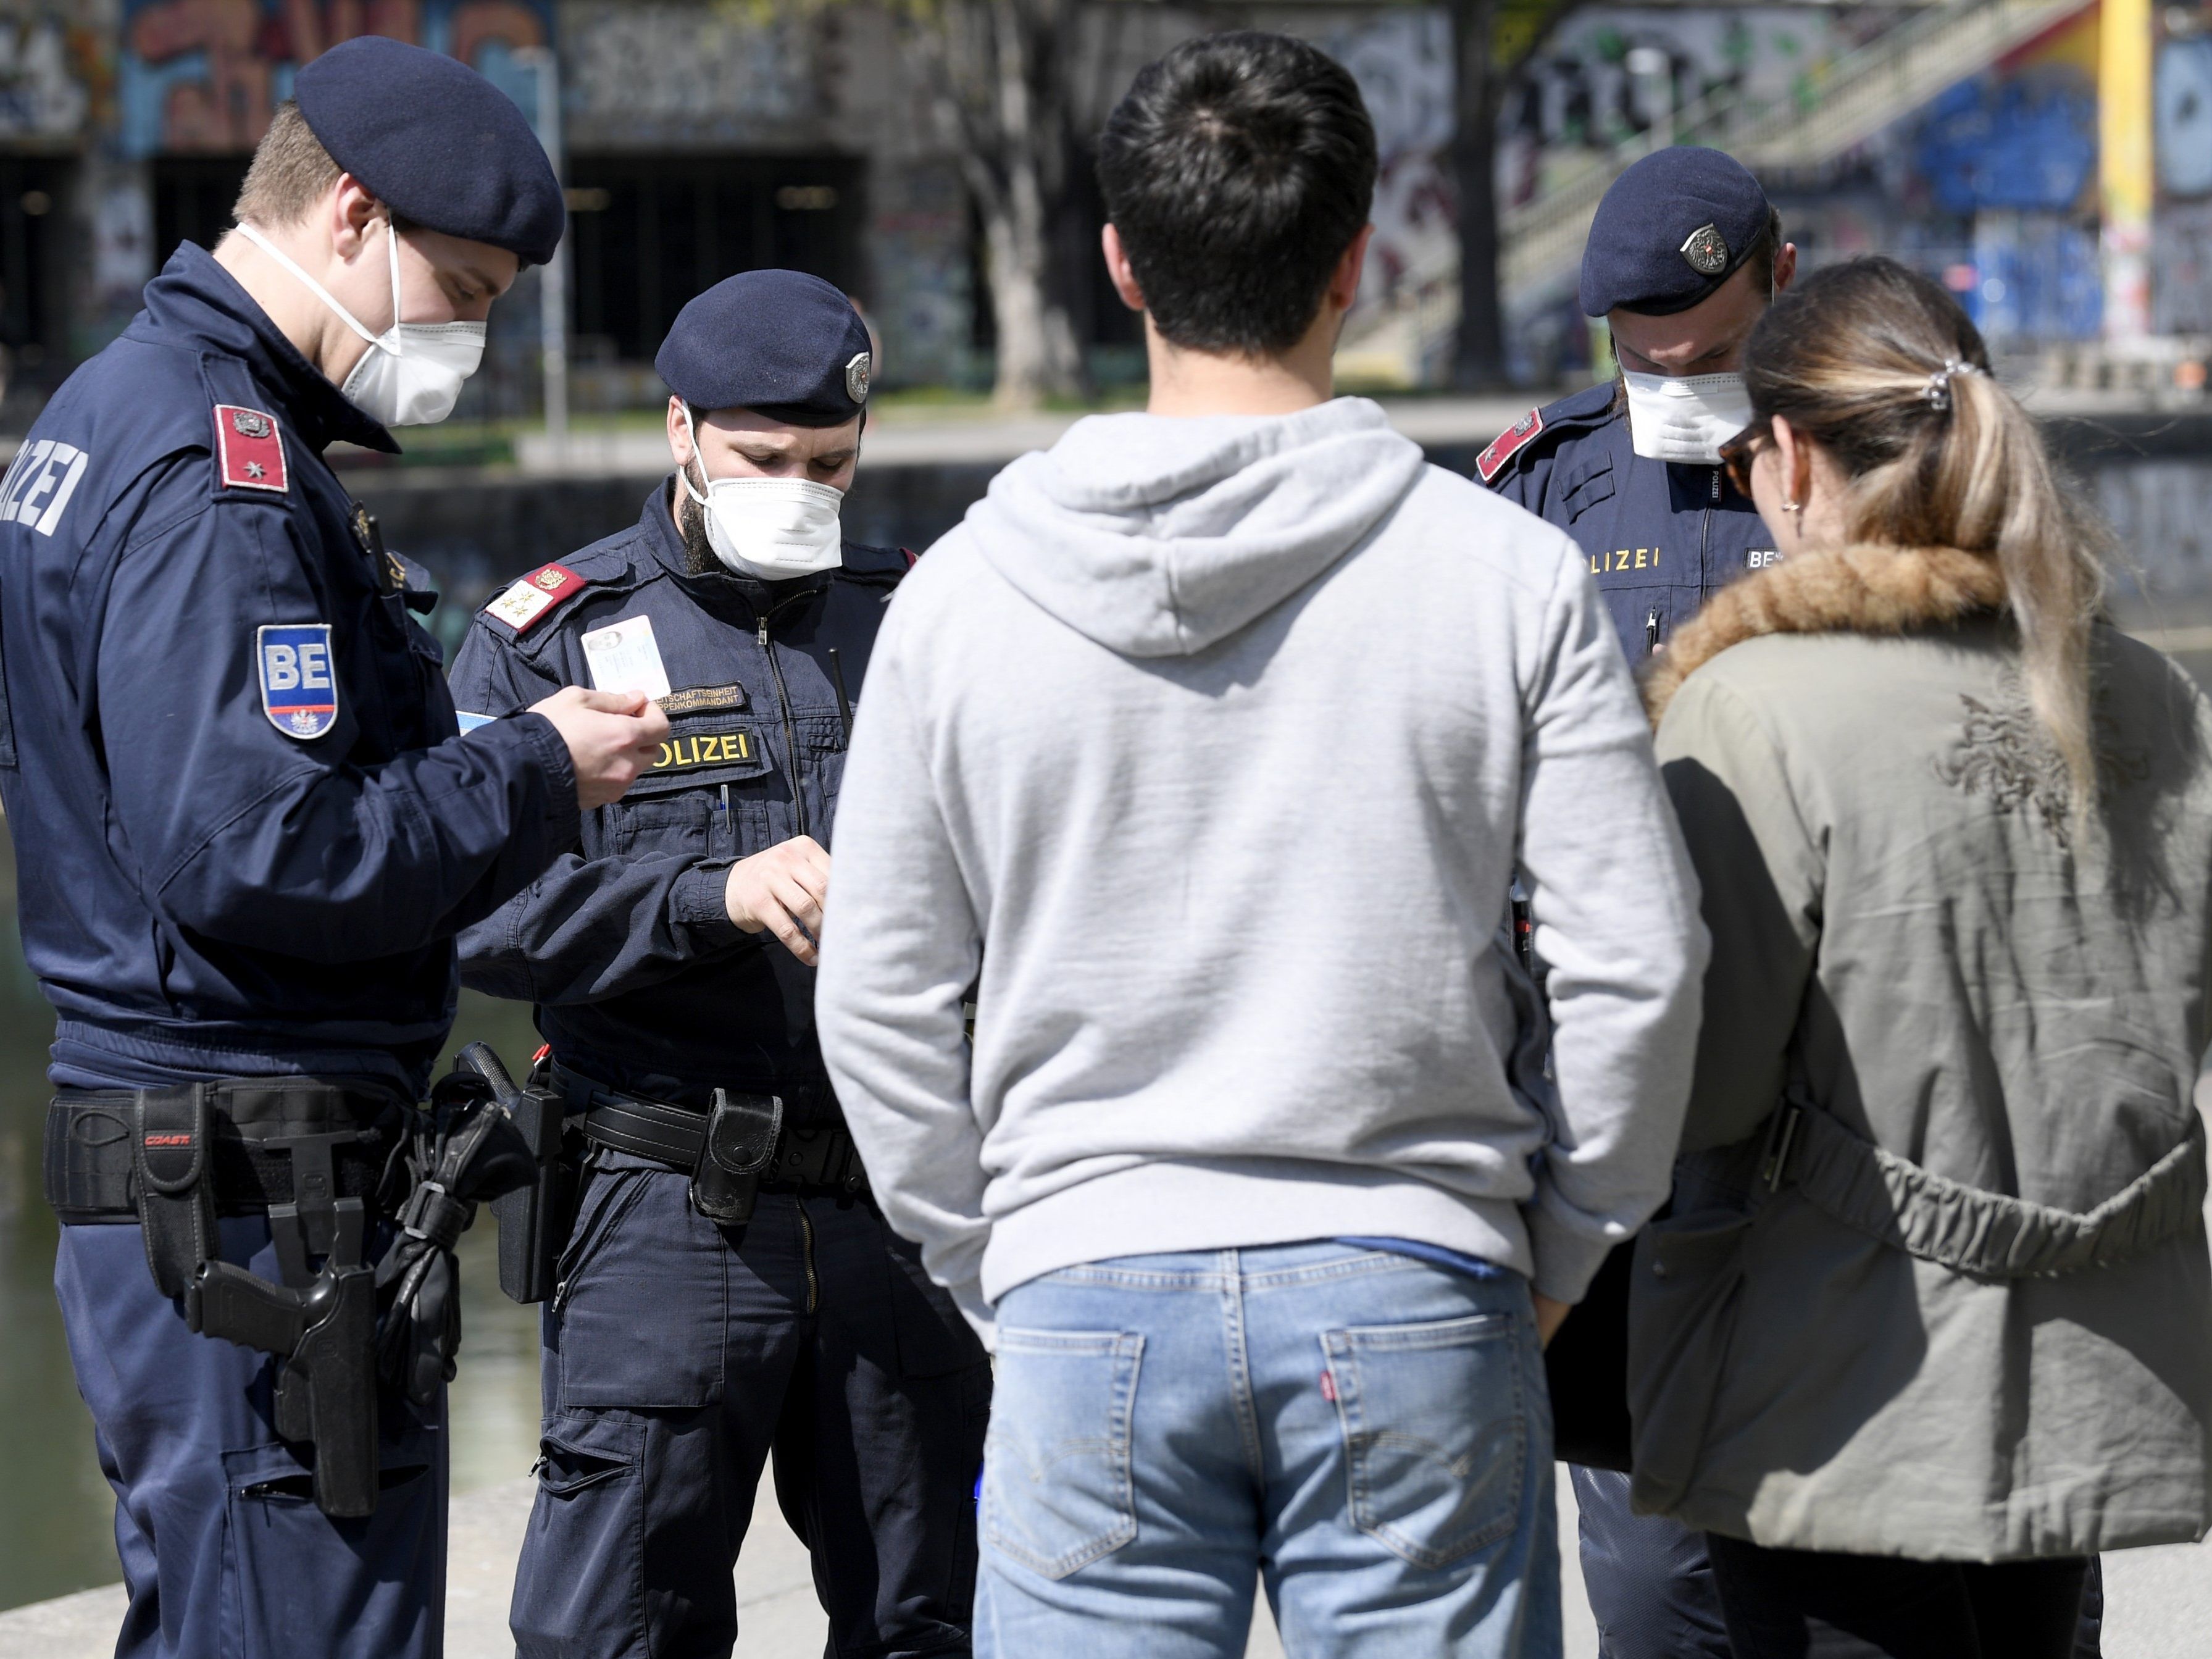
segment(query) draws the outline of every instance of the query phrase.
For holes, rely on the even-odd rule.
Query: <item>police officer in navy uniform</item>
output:
[[[757,270],[727,279],[685,307],[659,354],[675,472],[647,496],[638,524],[521,580],[477,617],[453,675],[463,719],[503,715],[572,679],[651,693],[671,716],[672,735],[626,799],[591,814],[553,868],[463,938],[464,977],[478,989],[533,1002],[548,1049],[543,1071],[586,1155],[574,1214],[544,1316],[544,1462],[514,1591],[511,1623],[522,1656],[727,1653],[738,1631],[731,1574],[770,1454],[781,1510],[810,1549],[835,1656],[966,1654],[975,1560],[974,1501],[990,1385],[977,1340],[873,1205],[817,1050],[811,992],[846,741],[876,633],[908,556],[842,540],[838,512],[858,461],[872,360],[865,325],[836,288],[795,271]]]
[[[1584,552],[1632,665],[1656,653],[1715,590],[1779,556],[1752,502],[1729,483],[1719,448],[1750,419],[1738,363],[1751,328],[1796,274],[1796,253],[1758,180],[1735,159],[1711,149],[1674,146],[1642,158],[1610,186],[1595,212],[1580,274],[1580,304],[1588,316],[1606,318],[1620,373],[1615,380],[1531,411],[1482,452],[1476,471],[1489,486],[1570,532]],[[1729,1659],[1731,1652],[1702,1536],[1667,1518],[1632,1514],[1625,1472],[1572,1463],[1583,1571],[1605,1659]],[[1630,1247],[1610,1258],[1587,1297],[1581,1327],[1571,1317],[1553,1347],[1554,1388],[1563,1395],[1583,1380],[1574,1374],[1582,1354],[1617,1367],[1620,1351],[1592,1333],[1595,1320],[1624,1318]],[[2086,1600],[2080,1659],[2096,1654],[2101,1589],[2094,1582]]]
[[[1718,447],[1750,418],[1737,364],[1750,329],[1794,274],[1796,256],[1759,183],[1734,159],[1712,149],[1675,146],[1641,159],[1613,184],[1596,210],[1581,270],[1580,301],[1586,314],[1607,319],[1620,376],[1530,412],[1483,451],[1476,471],[1493,489],[1570,532],[1583,550],[1632,665],[1656,653],[1711,592],[1777,556],[1752,501],[1729,483]],[[1730,1650],[1701,1536],[1668,1519],[1632,1515],[1624,1472],[1571,1465],[1578,1509],[1583,1574],[1606,1659],[1728,1659]],[[1593,1321],[1623,1318],[1629,1251],[1623,1246],[1594,1283],[1582,1322],[1563,1328],[1554,1368],[1562,1395],[1576,1384],[1577,1346],[1590,1340]]]
[[[562,690],[532,712],[460,738],[434,644],[413,617],[432,602],[420,568],[385,553],[323,453],[337,440],[391,452],[388,422],[440,417],[482,346],[482,318],[524,262],[549,257],[562,226],[557,184],[515,106],[458,62],[387,40],[356,40],[304,67],[249,173],[235,230],[211,254],[187,242],[145,290],[145,310],[52,398],[0,485],[0,790],[20,863],[20,917],[27,957],[57,1012],[45,1186],[64,1221],[55,1277],[73,1359],[110,1485],[129,1604],[118,1655],[432,1655],[441,1642],[446,1472],[440,1375],[418,1402],[377,1383],[374,1264],[393,1235],[392,1177],[456,1007],[454,933],[510,896],[574,837],[580,810],[614,799],[657,750],[665,721],[641,701]],[[226,1326],[221,1307],[266,1316]]]
[[[1485,449],[1476,466],[1482,482],[1571,533],[1583,548],[1632,664],[1653,654],[1713,590],[1778,556],[1750,500],[1729,484],[1717,448],[1750,418],[1737,362],[1752,326],[1795,274],[1796,249],[1781,240],[1780,220],[1755,178],[1730,157],[1712,149],[1675,146],[1643,158],[1612,185],[1596,210],[1581,270],[1580,301],[1586,314],[1607,319],[1620,377],[1531,412]]]

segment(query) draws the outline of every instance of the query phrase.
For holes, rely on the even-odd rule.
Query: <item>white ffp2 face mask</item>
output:
[[[450,416],[463,385],[480,364],[488,331],[484,323],[410,324],[400,321],[400,297],[396,234],[386,219],[394,324],[381,336],[373,333],[319,283],[250,225],[240,223],[237,228],[311,290],[369,346],[340,389],[349,401],[386,427],[437,423]]]
[[[1687,377],[1671,377],[1624,371],[1633,452],[1640,457],[1683,464],[1717,465],[1721,446],[1750,423],[1751,404],[1742,375],[1732,372]]]
[[[811,480],[768,477],[708,478],[704,495],[692,483],[689,465],[678,470],[688,496],[702,508],[708,544],[719,560],[733,573],[767,581],[787,580],[836,568],[842,563],[841,490]],[[683,416],[702,478],[707,477],[688,406]]]

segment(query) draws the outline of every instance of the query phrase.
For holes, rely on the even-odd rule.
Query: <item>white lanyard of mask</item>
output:
[[[402,322],[396,231],[386,216],[387,258],[392,297],[393,325],[382,337],[371,331],[312,276],[251,225],[240,222],[237,229],[304,285],[369,346],[341,387],[343,396],[386,426],[435,423],[450,415],[464,383],[480,364],[487,331],[484,323],[409,324]]]
[[[709,546],[724,566],[737,574],[769,581],[790,580],[838,567],[843,556],[840,518],[843,491],[811,480],[768,477],[708,478],[687,404],[682,412],[692,452],[706,484],[704,495],[692,483],[688,465],[678,471],[686,494],[702,510]]]
[[[1731,372],[1681,378],[1624,371],[1633,452],[1638,456],[1674,463],[1717,465],[1720,447],[1750,422],[1753,410],[1742,375]]]

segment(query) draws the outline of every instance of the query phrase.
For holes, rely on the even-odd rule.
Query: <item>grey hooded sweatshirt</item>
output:
[[[875,648],[842,788],[817,1006],[823,1050],[879,1203],[981,1328],[1006,1290],[1052,1269],[1118,1256],[1382,1234],[1485,1257],[1569,1302],[1664,1196],[1688,1084],[1705,945],[1693,883],[1629,677],[1578,550],[1560,532],[1425,459],[1370,401],[1345,398],[1287,416],[1181,419],[1128,413],[1080,421],[1053,450],[1017,460],[900,587]],[[1498,939],[1516,862],[1530,886],[1556,1035],[1554,1086],[1513,1059],[1530,988]]]

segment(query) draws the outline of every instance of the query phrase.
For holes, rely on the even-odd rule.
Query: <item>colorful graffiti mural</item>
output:
[[[756,9],[637,3],[634,0],[571,0],[562,9],[563,59],[568,76],[565,111],[572,146],[612,149],[699,149],[760,138],[764,133],[821,117],[823,101],[813,28],[798,15],[777,15],[765,4]]]
[[[66,9],[46,4],[0,18],[0,142],[67,143],[84,137],[94,116],[95,92],[110,77],[111,58],[104,33],[69,15]]]
[[[118,91],[122,151],[133,157],[182,153],[239,154],[250,151],[289,93],[295,71],[332,45],[360,34],[384,34],[446,52],[469,63],[526,105],[533,92],[530,74],[512,60],[515,51],[550,44],[554,32],[551,0],[125,0]]]

